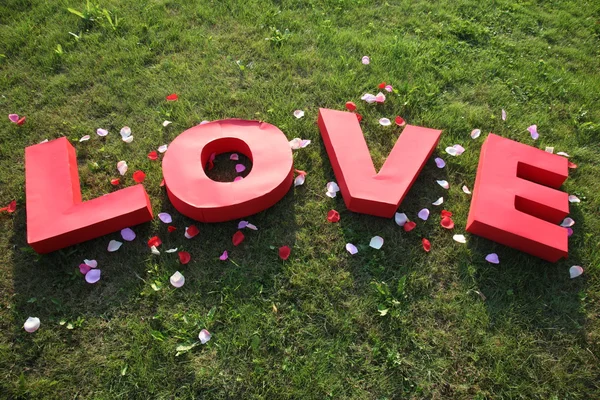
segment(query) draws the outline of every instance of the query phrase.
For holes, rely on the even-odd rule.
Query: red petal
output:
[[[178,100],[178,95],[176,94],[173,94],[166,96],[166,100],[169,101],[174,101]]]
[[[384,89],[386,85],[386,84],[387,83],[383,82],[379,84],[378,87],[380,89]]]
[[[142,183],[145,179],[146,175],[143,171],[139,170],[134,172],[133,177],[134,181],[138,183]]]
[[[114,178],[116,179],[113,179],[110,181],[112,185],[116,186],[120,184],[120,179],[118,178]]]
[[[577,168],[577,164],[575,164],[569,161],[568,164],[568,168],[575,169]]]
[[[162,242],[158,236],[155,236],[150,239],[149,238],[148,245],[150,247],[154,246],[156,247],[160,246],[162,243]]]
[[[454,224],[453,220],[449,217],[448,216],[444,216],[440,222],[441,226],[447,229],[452,229],[454,228]]]
[[[177,228],[173,226],[168,226],[168,232],[172,232],[176,230]]]
[[[453,215],[452,212],[450,212],[446,210],[442,210],[441,212],[441,216],[444,217],[451,217]]]
[[[327,215],[327,220],[332,223],[336,223],[336,222],[340,221],[340,217],[339,213],[335,210],[330,210]]]
[[[164,178],[163,178],[160,184],[160,188],[161,187],[165,186],[165,182]]]
[[[296,169],[295,172],[296,174],[304,176],[308,174],[305,171],[299,170]]]
[[[289,257],[291,253],[291,249],[287,246],[284,246],[279,248],[279,257],[283,260],[287,260]]]
[[[395,121],[395,123],[399,126],[404,126],[406,124],[405,120],[401,117],[400,116],[396,116]]]
[[[350,102],[346,102],[345,106],[347,110],[352,111],[356,110],[357,108],[354,102],[348,101]]]
[[[407,221],[404,225],[403,227],[406,232],[410,232],[412,230],[416,227],[416,223],[412,221]]]
[[[6,210],[8,213],[12,213],[16,211],[16,200],[14,200],[10,202],[6,208]]]
[[[191,256],[188,252],[182,251],[178,253],[179,257],[180,263],[185,265],[186,264],[191,260]]]
[[[17,121],[17,125],[22,126],[25,122],[26,118],[25,116],[21,118]]]
[[[361,114],[357,113],[355,113],[356,116],[359,122],[361,122],[363,117],[362,116]]]
[[[238,246],[241,242],[242,243],[245,238],[244,234],[240,231],[239,230],[233,235],[232,242],[234,246]]]
[[[192,238],[199,234],[199,229],[194,225],[192,225],[188,227],[186,231],[187,235],[191,237],[189,238]]]
[[[157,151],[153,151],[148,154],[148,158],[151,160],[156,160],[158,159],[158,155]]]
[[[427,252],[429,252],[431,248],[431,244],[429,240],[425,238],[423,238],[422,241],[423,249]]]

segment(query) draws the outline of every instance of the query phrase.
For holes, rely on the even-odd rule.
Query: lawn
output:
[[[17,200],[17,212],[0,214],[0,398],[5,399],[351,399],[600,399],[600,277],[599,218],[600,162],[600,6],[597,1],[453,1],[283,0],[279,1],[99,0],[87,11],[85,1],[2,0],[0,10],[0,207]],[[230,243],[239,221],[198,225],[201,234],[185,240],[182,230],[195,222],[174,210],[161,186],[161,162],[149,160],[147,154],[201,121],[229,118],[263,120],[279,127],[288,138],[311,139],[311,145],[294,152],[294,167],[307,172],[306,183],[293,189],[275,206],[247,219],[260,230],[244,230],[247,239],[235,249]],[[543,149],[567,152],[576,165],[562,189],[582,200],[570,205],[574,234],[569,238],[569,259],[550,263],[464,232],[471,198],[460,189],[464,184],[473,189],[480,148],[489,131]],[[122,240],[119,232],[40,257],[27,246],[24,147],[65,136],[76,146],[83,199],[92,199],[118,189],[109,181],[120,176],[115,163],[125,159],[129,166],[120,187],[133,185],[132,171],[143,170],[154,213],[169,212],[178,231],[170,233],[160,219],[133,228],[138,237],[114,253],[106,252],[109,240]],[[336,180],[316,123],[319,107],[343,110],[346,101],[354,101],[363,117],[362,128],[376,166],[381,167],[402,128],[379,125],[379,118],[401,116],[410,124],[444,130],[439,145],[400,207],[418,226],[408,234],[392,220],[348,212],[339,193],[333,200],[325,195],[327,183]],[[77,266],[85,259],[97,259],[103,278],[94,285],[86,283]],[[367,104],[359,98],[366,93],[376,94],[381,81],[394,86],[383,104]],[[222,155],[216,159],[215,179],[232,179],[235,162]],[[439,210],[452,210],[456,226],[452,232],[439,227]],[[164,250],[175,247],[190,252],[193,261],[186,265]],[[28,316],[40,317],[41,328],[31,335],[22,328]],[[151,253],[146,241],[157,234],[163,241],[160,257]],[[184,274],[187,283],[177,290],[168,283],[175,270]],[[443,149],[458,143],[467,151],[451,158]],[[293,249],[289,260],[281,261],[276,250],[285,244]],[[131,126],[134,142],[123,143],[118,130]],[[213,339],[201,346],[197,339],[201,328],[210,331]],[[27,117],[22,127],[6,119],[11,112]],[[325,217],[331,208],[340,212],[340,223],[329,223]],[[371,236],[384,237],[381,250],[368,247]],[[584,275],[570,280],[569,267],[582,265]],[[344,249],[347,242],[356,244],[360,252],[353,256]],[[501,264],[486,263],[486,254],[498,253]],[[526,128],[536,123],[540,136],[534,141]],[[425,206],[432,211],[428,222],[416,215]],[[433,244],[429,254],[420,245],[424,236]],[[448,165],[438,170],[433,157],[442,157]],[[453,241],[453,234],[466,235],[466,245]],[[451,184],[447,191],[435,183],[443,178]],[[95,134],[99,127],[110,131],[104,139]],[[470,131],[481,128],[481,137],[471,140]],[[165,97],[174,92],[180,99],[168,103]],[[304,118],[294,118],[295,109],[305,110]],[[443,195],[443,206],[430,205]],[[229,261],[218,259],[228,249]]]

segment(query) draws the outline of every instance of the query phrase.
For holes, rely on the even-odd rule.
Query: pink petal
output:
[[[445,189],[449,189],[449,183],[445,180],[437,180],[436,182],[442,187]]]
[[[126,229],[121,230],[121,234],[122,238],[126,241],[133,241],[136,237],[136,235],[133,230],[129,228],[124,228]]]
[[[470,134],[472,139],[476,139],[480,136],[481,132],[481,130],[479,129],[473,129]]]
[[[239,155],[236,153],[234,153],[230,155],[230,160],[233,160],[238,161],[239,159]]]
[[[303,140],[299,138],[295,138],[290,141],[289,140],[290,148],[293,150],[297,150],[301,148],[302,141]]]
[[[347,243],[346,245],[346,249],[349,253],[353,255],[358,253],[358,250],[356,246],[351,243]]]
[[[159,219],[164,223],[168,223],[167,224],[172,222],[172,218],[170,214],[166,213],[163,212],[158,214]]]
[[[79,265],[79,269],[81,273],[85,275],[88,272],[92,269],[90,266],[84,263],[83,263]]]
[[[118,250],[122,245],[124,243],[115,240],[111,240],[109,243],[107,250],[110,252],[114,252]]]
[[[580,203],[580,199],[577,196],[573,195],[569,195],[568,198],[569,202],[574,203]]]
[[[368,56],[363,56],[361,60],[362,64],[366,65],[370,64],[370,57]]]
[[[442,204],[444,201],[443,197],[440,197],[439,199],[432,203],[432,205],[433,205],[437,206]]]
[[[471,192],[466,185],[463,185],[462,188],[463,192],[467,194],[471,194]]]
[[[392,92],[393,91],[393,87],[390,85],[386,85],[384,89],[388,92]]]
[[[568,217],[566,217],[562,222],[560,225],[560,226],[565,227],[570,227],[574,225],[575,223],[575,222],[572,218]]]
[[[379,236],[375,236],[371,238],[371,240],[369,246],[375,249],[377,249],[379,250],[382,246],[384,242],[383,238],[382,238]]]
[[[200,332],[198,337],[201,343],[201,344],[205,344],[210,340],[212,336],[206,329],[202,329]]]
[[[90,139],[90,135],[86,135],[84,136],[81,138],[80,138],[79,142],[89,141],[88,140]]]
[[[383,93],[379,92],[375,97],[375,101],[378,103],[384,103],[386,99],[386,97]]]
[[[461,145],[457,144],[456,144],[452,146],[456,151],[456,155],[460,155],[464,153],[465,149]]]
[[[446,164],[444,160],[438,157],[439,158],[435,158],[435,162],[437,167],[441,169],[442,168],[444,168]]]
[[[107,136],[108,135],[108,131],[106,129],[98,128],[96,131],[97,135],[103,137]]]
[[[403,226],[408,222],[408,217],[403,213],[396,213],[395,216],[395,220],[396,224],[402,227]]]
[[[505,121],[506,121],[507,115],[506,111],[503,108],[501,112],[502,120]]]
[[[18,122],[19,118],[18,114],[9,114],[8,117],[11,122],[16,123]]]
[[[128,168],[126,161],[119,161],[117,164],[117,168],[119,172],[122,176],[127,172]]]
[[[85,278],[86,282],[93,284],[99,281],[101,276],[101,270],[99,269],[93,269],[86,273]]]
[[[243,180],[244,178],[242,176],[238,176],[234,178],[233,182],[237,182]]]
[[[240,173],[246,170],[246,167],[242,164],[236,164],[235,168],[237,173]]]
[[[218,258],[223,261],[224,261],[228,259],[228,252],[226,251],[224,251],[222,255]]]
[[[185,277],[178,271],[176,271],[170,278],[170,284],[176,288],[179,288],[183,286],[185,282]]]
[[[389,126],[391,125],[391,121],[387,118],[382,118],[379,120],[379,124],[383,126]]]
[[[427,208],[423,208],[425,209],[420,210],[418,214],[418,217],[423,220],[426,221],[428,218],[430,213],[428,209]]]
[[[536,140],[537,138],[538,140],[539,135],[537,131],[537,125],[532,125],[527,128],[527,130],[530,132],[532,139]]]
[[[572,228],[568,227],[569,228],[566,228],[568,233],[568,237],[571,237],[574,232]]]
[[[489,262],[494,264],[498,264],[500,263],[498,255],[495,253],[489,253],[485,258],[485,260]]]
[[[569,270],[570,278],[572,279],[577,277],[583,274],[584,270],[581,266],[572,266]]]

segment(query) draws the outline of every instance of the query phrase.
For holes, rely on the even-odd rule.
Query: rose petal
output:
[[[348,101],[350,102],[346,102],[345,105],[346,109],[350,111],[355,111],[357,108],[354,102]]]
[[[240,221],[238,224],[238,229],[243,229],[247,227],[248,225],[248,221]]]
[[[96,131],[97,135],[103,137],[104,137],[108,135],[108,131],[107,130],[102,128],[98,128]]]
[[[500,262],[498,255],[495,253],[489,253],[484,259],[490,263],[497,264],[501,263]]]
[[[236,164],[235,168],[237,173],[240,173],[246,170],[246,167],[242,164]]]
[[[507,115],[506,111],[503,108],[501,112],[501,117],[503,121],[506,121]]]
[[[92,259],[93,260],[84,259],[84,264],[85,264],[91,268],[96,268],[98,264],[96,260]]]
[[[454,147],[448,147],[444,150],[450,155],[453,156],[457,156],[458,154],[458,150]]]
[[[155,255],[160,255],[160,251],[158,250],[156,246],[151,246],[150,249],[152,254]]]
[[[133,140],[133,136],[128,136],[128,137],[121,139],[126,143],[131,143]]]
[[[444,168],[446,164],[444,160],[438,157],[439,158],[435,158],[435,162],[437,167],[441,169],[442,168]]]
[[[449,189],[449,183],[447,181],[443,180],[437,180],[436,182],[442,187],[445,189]]]
[[[577,277],[583,274],[584,270],[581,266],[571,266],[569,270],[570,278],[572,279]]]
[[[460,234],[456,234],[458,235],[454,235],[453,238],[454,240],[460,243],[466,243],[466,239],[464,235]]]
[[[245,226],[249,229],[256,231],[259,229],[254,225],[250,223],[249,223]]]
[[[90,139],[90,135],[86,135],[82,137],[81,137],[79,141],[80,142],[88,141]]]
[[[11,122],[16,123],[19,119],[19,118],[18,114],[9,114],[8,117]]]
[[[118,250],[122,245],[124,243],[115,240],[111,240],[109,243],[107,248],[108,252],[114,252]]]
[[[120,130],[120,134],[122,138],[123,139],[124,139],[130,136],[131,136],[131,128],[127,126],[125,126]]]
[[[110,181],[113,186],[116,186],[120,184],[120,179],[116,178],[115,179],[111,179],[111,181]]]
[[[237,246],[243,242],[245,238],[244,234],[239,230],[233,235],[232,240],[232,242],[234,246]]]
[[[192,226],[186,227],[186,228],[184,236],[188,239],[191,239],[197,235],[198,235],[199,231],[199,229],[194,225],[190,225]]]
[[[79,265],[79,269],[82,274],[84,275],[92,269],[90,266],[84,263],[83,263]]]
[[[368,93],[365,93],[361,98],[361,100],[363,100],[367,102],[369,104],[376,102],[376,96],[372,94]]]
[[[400,116],[396,116],[395,119],[395,123],[399,126],[401,127],[406,125],[406,121],[401,117]]]
[[[456,144],[452,146],[456,151],[456,154],[457,156],[463,154],[465,150],[461,145],[457,144]]]
[[[340,221],[340,217],[339,213],[335,210],[330,210],[327,215],[327,220],[332,223],[336,223],[336,222]]]
[[[167,224],[172,222],[172,218],[170,214],[166,213],[163,212],[158,214],[159,219],[164,223],[168,223]]]
[[[391,125],[391,121],[387,118],[382,118],[379,120],[379,124],[383,126],[389,126]]]
[[[565,227],[570,227],[574,225],[575,223],[575,222],[572,218],[568,217],[567,217],[561,222],[560,226]]]
[[[569,202],[574,203],[580,203],[580,199],[577,196],[573,195],[569,195],[568,198]]]
[[[99,269],[93,269],[86,273],[85,278],[86,282],[92,284],[93,284],[99,281],[101,277],[101,270]]]
[[[443,216],[440,222],[440,224],[441,226],[446,229],[453,229],[454,227],[454,223],[452,219],[448,216]]]
[[[327,192],[339,192],[339,187],[336,182],[328,182],[326,186],[327,190]]]
[[[440,213],[441,217],[450,217],[454,214],[451,212],[446,210],[442,210]]]
[[[5,211],[9,213],[12,213],[16,211],[16,200],[14,200],[10,202],[6,207],[0,208],[0,212]]]
[[[134,172],[133,177],[134,181],[138,183],[142,183],[145,179],[146,175],[143,171],[139,170]]]
[[[154,246],[157,247],[161,245],[162,243],[161,239],[157,236],[154,236],[148,240],[148,246],[150,247]]]
[[[201,344],[205,344],[211,339],[211,335],[206,329],[202,329],[200,332],[198,337],[201,343]]]
[[[383,88],[388,92],[392,92],[393,91],[393,87],[391,85],[387,85]]]
[[[533,139],[535,140],[538,139],[539,135],[537,131],[537,125],[532,125],[527,128],[528,132],[529,131],[532,138]]]
[[[568,168],[572,169],[576,169],[578,167],[577,164],[575,164],[569,161],[568,166]]]
[[[346,249],[350,254],[354,255],[358,253],[358,249],[357,248],[354,244],[350,243],[347,243],[346,245]]]
[[[554,147],[547,147],[546,146],[545,151],[551,154],[555,153],[554,152]]]
[[[370,64],[370,57],[368,56],[363,56],[361,60],[362,64],[366,65]]]
[[[239,155],[236,153],[234,153],[230,155],[230,160],[233,160],[238,161],[239,159]]]
[[[128,228],[126,228],[121,230],[121,234],[122,238],[126,241],[132,241],[136,238],[136,234],[135,233],[132,229]]]
[[[294,116],[298,119],[299,119],[305,116],[304,111],[300,110],[295,110],[293,113]]]
[[[178,99],[178,95],[174,93],[172,94],[171,94],[167,96],[166,95],[166,100],[169,101],[177,101]]]
[[[282,246],[281,248],[280,246],[278,253],[279,253],[279,257],[283,260],[287,260],[289,257],[291,253],[291,249],[287,246]]]
[[[380,89],[384,89],[386,85],[386,84],[387,83],[383,82],[379,84],[378,87]]]
[[[568,157],[566,158],[570,157],[567,153],[563,152],[558,152],[556,154],[561,156]]]
[[[26,117],[24,116],[20,118],[19,119],[16,123],[18,126],[22,126],[25,122],[26,121]]]
[[[303,140],[299,138],[295,138],[290,141],[289,140],[290,147],[292,150],[296,150],[300,149],[302,141]]]
[[[305,182],[305,175],[299,175],[295,178],[294,183],[294,185],[295,187],[303,185]]]
[[[238,176],[234,178],[233,182],[237,182],[243,180],[244,178],[242,176]]]
[[[188,252],[184,251],[182,251],[178,253],[179,259],[181,264],[185,265],[186,264],[191,260],[191,256]]]
[[[157,151],[152,151],[147,155],[148,159],[152,160],[156,160],[158,159],[158,155]]]
[[[331,198],[335,198],[337,194],[337,192],[333,192],[328,191],[326,192],[326,196],[327,196]]]
[[[179,288],[183,286],[185,282],[185,277],[178,271],[176,271],[170,278],[170,284],[176,288]]]
[[[433,205],[437,206],[442,204],[444,200],[443,197],[440,197],[439,199],[432,203],[432,205]]]
[[[571,237],[574,232],[572,228],[568,227],[569,228],[566,228],[568,233],[568,237]]]
[[[169,145],[165,144],[158,147],[158,152],[161,153],[165,153],[167,151],[168,147],[168,146]]]
[[[179,249],[177,248],[171,248],[173,249],[169,249],[165,250],[165,253],[173,253],[177,251]]]
[[[35,317],[28,317],[28,318],[25,322],[23,327],[25,331],[29,332],[27,333],[32,333],[38,330],[40,326],[41,323],[39,318]]]
[[[163,120],[162,126],[165,127],[166,127],[172,123],[171,121],[165,120],[164,122]]]
[[[395,220],[396,224],[400,226],[404,226],[408,220],[408,218],[405,213],[396,213],[395,216]]]
[[[431,244],[429,240],[425,238],[422,238],[422,242],[423,248],[426,252],[429,252],[431,249]]]
[[[359,123],[361,122],[363,117],[362,116],[361,114],[357,113],[355,113],[356,116]]]
[[[471,194],[471,192],[466,185],[463,185],[462,188],[463,192],[467,194]]]
[[[311,140],[308,140],[304,139],[306,140],[301,140],[300,147],[301,148],[306,148],[311,142]]]
[[[375,97],[375,101],[378,103],[384,103],[386,99],[386,97],[383,93],[379,92]]]
[[[407,221],[403,226],[403,228],[405,232],[409,232],[413,230],[416,226],[416,223],[412,221]]]
[[[470,134],[472,139],[476,139],[480,136],[481,132],[481,130],[479,129],[473,129]]]
[[[119,161],[117,164],[117,168],[119,172],[122,176],[127,172],[128,168],[126,161]]]
[[[177,228],[174,226],[168,226],[168,228],[167,228],[169,233],[170,233],[176,230]]]
[[[226,251],[224,251],[222,255],[218,258],[223,261],[224,261],[228,259],[228,252]]]
[[[428,218],[430,213],[428,209],[427,208],[423,208],[425,209],[420,210],[418,214],[418,217],[423,220],[426,221]]]

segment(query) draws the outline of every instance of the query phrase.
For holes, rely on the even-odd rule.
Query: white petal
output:
[[[570,277],[571,279],[575,278],[583,274],[584,271],[582,267],[580,266],[573,266],[569,269]]]
[[[202,125],[210,123],[210,121],[206,120],[204,120],[200,122],[200,125]]]
[[[118,250],[122,245],[124,243],[115,240],[111,240],[109,243],[107,250],[110,252],[114,252]]]
[[[170,282],[174,287],[179,288],[183,286],[185,282],[185,277],[178,271],[176,271],[170,278]]]
[[[503,108],[501,112],[502,118],[502,120],[505,121],[507,117],[507,114],[505,110]]]
[[[125,143],[131,143],[133,140],[133,135],[127,137],[122,139]]]
[[[479,129],[473,129],[470,134],[472,139],[476,139],[480,136],[481,132],[481,130]]]
[[[28,317],[28,318],[25,322],[23,327],[28,333],[32,333],[38,330],[40,326],[40,319],[36,317]]]
[[[420,210],[418,214],[418,217],[423,220],[426,221],[428,218],[430,213],[428,209],[427,208],[423,208],[425,209]]]
[[[294,150],[300,149],[302,141],[303,140],[299,138],[295,138],[290,141],[289,140],[290,147],[293,151]]]
[[[383,126],[389,126],[391,125],[391,121],[387,118],[382,118],[379,120],[379,124]]]
[[[296,177],[294,181],[294,186],[300,186],[304,184],[305,180],[305,176],[306,175],[302,174]]]
[[[200,332],[198,337],[201,343],[201,344],[205,344],[211,339],[211,335],[206,329],[202,329]]]
[[[306,148],[311,142],[311,140],[301,140],[300,147],[301,148]]]
[[[304,117],[304,111],[300,110],[295,110],[293,114],[297,119],[299,119],[303,117]]]
[[[160,251],[158,250],[156,246],[151,246],[151,253],[155,255],[160,255]]]
[[[458,152],[456,148],[452,147],[447,147],[445,150],[449,155],[454,156],[458,155]]]
[[[119,172],[122,176],[127,172],[128,168],[126,161],[119,161],[117,164],[117,168]]]
[[[169,145],[165,144],[158,147],[158,151],[159,153],[163,153],[167,151],[168,146]]]
[[[554,147],[547,147],[546,146],[545,151],[551,154],[554,152]]]
[[[171,249],[165,250],[166,253],[173,253],[177,251],[179,249],[177,248],[173,248]]]
[[[120,130],[120,134],[124,140],[126,138],[130,136],[131,136],[131,131],[130,127],[126,126],[125,126]]]
[[[252,230],[257,231],[258,229],[254,224],[248,223],[246,226],[247,228]]]
[[[569,195],[568,198],[569,202],[574,203],[580,203],[580,199],[577,196],[573,195]]]
[[[346,249],[350,254],[354,255],[358,253],[358,250],[356,246],[351,243],[347,243],[346,245]]]
[[[363,56],[361,60],[362,64],[366,65],[370,64],[370,60],[369,56]]]
[[[369,246],[375,249],[380,249],[382,246],[384,242],[383,238],[382,238],[379,236],[375,236],[371,238],[371,240]]]
[[[166,213],[159,213],[158,216],[160,220],[164,223],[170,223],[172,222],[172,218],[170,214]]]
[[[453,236],[453,240],[454,240],[460,243],[466,243],[466,239],[464,235],[460,234],[458,234]]]
[[[81,138],[80,138],[79,142],[89,141],[88,140],[90,139],[90,135],[86,135],[84,136]]]
[[[572,218],[568,217],[563,220],[563,221],[560,225],[560,226],[565,227],[570,227],[574,225],[575,223],[575,222]]]
[[[449,189],[449,183],[447,181],[443,180],[437,180],[436,182],[442,187],[445,189]]]
[[[163,127],[165,127],[172,123],[171,121],[166,120],[162,123]]]
[[[86,273],[85,278],[86,282],[92,284],[93,284],[99,281],[101,276],[101,270],[99,269],[92,269]]]
[[[463,192],[467,194],[471,194],[471,192],[467,186],[465,185],[463,185],[462,188]]]
[[[489,253],[485,258],[485,260],[491,263],[495,264],[499,264],[500,262],[498,255],[495,253]]]
[[[45,139],[38,144],[42,144],[48,142],[48,139]]]
[[[91,268],[96,268],[98,264],[96,260],[92,260],[84,259],[84,263],[90,267]]]
[[[396,213],[395,216],[395,220],[396,224],[400,226],[404,226],[408,220],[408,218],[405,213]]]
[[[437,206],[442,204],[444,200],[443,197],[440,197],[439,199],[432,203],[432,205],[433,205]]]
[[[361,97],[361,100],[363,100],[370,104],[376,102],[376,96],[368,93],[367,93]]]
[[[570,157],[567,153],[563,152],[558,152],[556,154],[561,156],[568,157],[566,158]]]
[[[96,132],[98,136],[104,137],[108,135],[108,131],[106,129],[98,128]]]
[[[326,187],[328,192],[339,192],[339,187],[336,182],[329,182]]]
[[[331,198],[335,198],[337,194],[337,192],[333,192],[328,191],[326,192],[326,196],[327,196]]]

